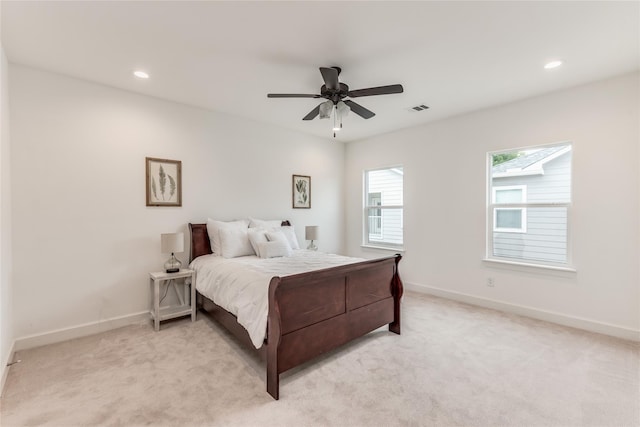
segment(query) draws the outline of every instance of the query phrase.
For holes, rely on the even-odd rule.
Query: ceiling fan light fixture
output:
[[[335,136],[335,132],[340,131],[342,127],[342,118],[339,112],[338,106],[336,104],[335,111],[333,116],[334,118],[333,123],[333,127],[332,129],[334,133],[334,138]]]
[[[341,119],[347,116],[350,110],[350,107],[342,101],[339,101],[336,106],[336,110],[339,115]]]
[[[322,119],[329,119],[331,115],[331,113],[333,109],[333,102],[329,100],[320,104],[319,113],[319,118]]]
[[[342,121],[344,117],[348,115],[350,108],[344,101],[340,101],[335,105],[334,122],[333,130],[335,138],[335,132],[336,132],[341,130],[343,126]]]

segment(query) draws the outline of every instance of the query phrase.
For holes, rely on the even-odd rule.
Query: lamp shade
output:
[[[318,238],[318,226],[306,226],[305,229],[305,239],[308,240],[317,240]]]
[[[161,253],[179,253],[184,251],[184,233],[168,233],[166,234],[161,234]]]

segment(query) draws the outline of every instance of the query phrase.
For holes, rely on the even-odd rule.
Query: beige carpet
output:
[[[58,425],[62,426],[121,425],[316,426],[389,426],[400,425],[427,426],[640,426],[640,353],[638,344],[409,292],[403,300],[403,336],[379,330],[335,352],[282,376],[280,401],[274,401],[265,391],[264,374],[260,363],[200,313],[196,323],[186,320],[165,324],[157,334],[149,324],[135,325],[89,337],[21,352],[16,356],[23,361],[10,369],[0,415],[1,426]]]

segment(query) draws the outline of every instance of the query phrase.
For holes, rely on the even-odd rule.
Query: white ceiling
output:
[[[399,83],[404,86],[404,94],[357,98],[357,102],[378,114],[368,121],[350,113],[338,140],[351,141],[640,69],[640,2],[578,1],[562,2],[240,2],[12,2],[2,1],[2,43],[10,62],[28,65],[144,94],[237,115],[326,138],[332,137],[329,120],[301,121],[320,101],[316,99],[267,99],[266,93],[318,93],[323,81],[317,67],[338,65],[343,69],[340,80],[355,89]],[[146,82],[132,77],[133,69],[146,69],[152,77]],[[544,71],[543,65],[551,59],[563,59],[563,67]],[[410,107],[425,103],[431,109],[419,113],[410,111]]]

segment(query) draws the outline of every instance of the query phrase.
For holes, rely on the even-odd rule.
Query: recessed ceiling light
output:
[[[554,61],[549,62],[543,67],[546,69],[551,69],[556,68],[562,65],[562,61],[558,60],[556,60]]]
[[[141,79],[147,79],[150,77],[149,74],[143,71],[137,70],[136,72],[135,70],[133,74],[137,77]]]

